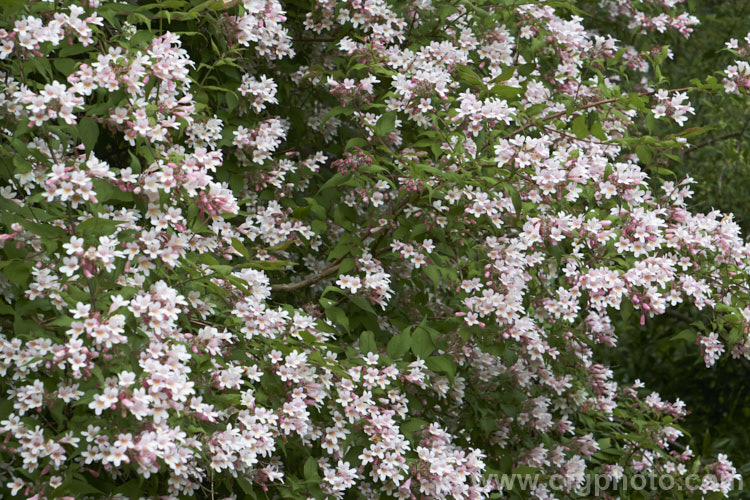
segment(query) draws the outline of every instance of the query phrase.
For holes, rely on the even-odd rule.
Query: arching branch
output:
[[[285,284],[273,284],[270,289],[274,292],[292,292],[307,287],[328,276],[334,273],[338,270],[340,264],[344,259],[346,255],[338,258],[322,271],[318,273],[314,274],[303,280],[298,282]]]

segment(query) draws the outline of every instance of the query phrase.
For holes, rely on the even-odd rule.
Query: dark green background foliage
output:
[[[620,340],[616,350],[602,349],[602,354],[608,357],[617,378],[624,383],[640,380],[670,401],[680,397],[691,411],[683,425],[691,434],[691,448],[698,453],[727,453],[746,481],[744,492],[733,494],[732,498],[750,498],[750,486],[746,483],[750,474],[750,361],[725,357],[709,370],[697,354],[695,321],[708,324],[712,321],[707,312],[683,307],[679,311],[647,321],[645,327],[639,325],[637,317],[624,314],[621,322],[616,325]],[[656,166],[667,165],[678,180],[690,175],[694,180],[692,210],[707,212],[714,209],[733,214],[745,235],[750,234],[750,109],[746,96],[690,92],[690,99],[696,114],[686,123],[686,128],[698,128],[700,133],[689,138],[691,146],[680,153],[679,160],[661,157],[657,149],[651,162]],[[675,55],[661,66],[661,73],[671,88],[689,87],[693,79],[715,75],[721,82],[721,75],[714,72],[733,63],[737,57],[725,48],[725,43],[732,37],[741,42],[750,31],[750,0],[688,0],[689,12],[699,18],[701,23],[687,41],[677,36],[660,35],[663,44],[669,45]],[[618,31],[624,43],[634,37],[621,25]],[[672,175],[653,175],[669,181]],[[600,23],[600,18],[590,18],[589,22]]]
[[[675,165],[678,175],[689,175],[698,181],[695,186],[694,207],[702,211],[717,209],[727,213],[733,213],[743,229],[743,234],[750,232],[750,141],[750,111],[745,97],[724,95],[703,95],[692,99],[695,113],[688,126],[705,128],[705,132],[691,141],[693,146],[682,154],[683,163]],[[750,31],[750,2],[743,0],[715,1],[708,0],[689,1],[692,13],[700,18],[701,24],[689,39],[670,41],[676,55],[674,60],[666,62],[663,68],[664,75],[675,86],[680,87],[690,85],[690,80],[699,75],[709,76],[711,71],[725,67],[733,62],[735,56],[725,48],[725,42],[732,38],[742,41]]]

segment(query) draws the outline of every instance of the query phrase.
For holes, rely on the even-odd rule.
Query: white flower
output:
[[[342,275],[336,282],[337,285],[344,289],[350,289],[351,293],[356,294],[358,290],[362,285],[361,280],[359,277],[347,275]]]

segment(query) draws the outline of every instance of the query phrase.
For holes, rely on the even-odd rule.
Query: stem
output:
[[[566,110],[541,118],[540,121],[544,122],[556,119],[580,111],[606,104],[616,102],[622,98],[622,97],[611,98],[593,102],[582,106],[579,108],[572,110]],[[506,137],[511,137],[535,125],[530,122],[520,127]],[[698,87],[687,87],[675,89],[667,89],[666,92],[676,92],[692,90],[696,90]],[[636,94],[641,97],[655,94],[658,91],[654,90]]]
[[[313,284],[331,274],[335,273],[338,269],[340,264],[348,254],[348,253],[337,259],[321,272],[314,274],[299,282],[284,284],[275,284],[271,286],[272,291],[279,292],[290,292],[295,291]]]

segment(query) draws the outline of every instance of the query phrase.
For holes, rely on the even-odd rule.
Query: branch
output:
[[[743,135],[750,124],[750,118],[747,119],[741,130],[729,133],[710,139],[692,147],[684,153],[686,157],[696,150],[700,148],[714,144],[730,138]]]
[[[332,42],[336,42],[340,39],[331,37],[327,38],[326,37],[322,37],[320,38],[293,38],[292,41],[297,42],[323,43]]]
[[[675,310],[671,309],[667,309],[665,312],[667,315],[673,317],[682,321],[686,323],[692,323],[695,319],[685,314]]]
[[[629,96],[621,96],[619,97],[606,99],[593,102],[587,104],[575,109],[562,111],[539,119],[539,121],[544,122],[552,120],[594,107],[595,107],[616,102]],[[520,127],[506,137],[510,137],[522,132],[528,128],[538,125],[534,121],[530,121]],[[667,92],[678,92],[691,90],[695,90],[697,87],[683,87],[685,88],[671,89],[666,89]],[[640,97],[656,94],[657,90],[653,91],[648,91],[637,94]]]
[[[338,258],[322,271],[318,273],[314,274],[303,280],[298,282],[286,284],[273,284],[270,289],[275,292],[292,292],[311,285],[331,274],[335,273],[338,269],[340,264],[344,259],[346,255]]]

